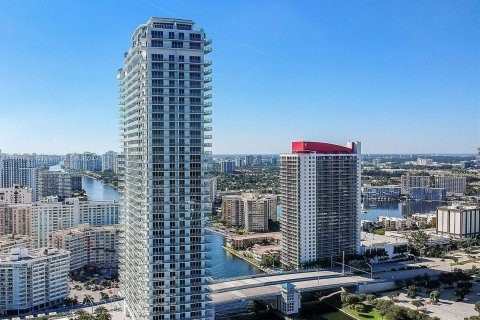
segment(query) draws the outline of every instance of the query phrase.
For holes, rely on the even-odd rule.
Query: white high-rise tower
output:
[[[125,312],[134,320],[187,319],[213,319],[213,311],[206,292],[208,259],[209,261],[204,216],[209,207],[204,168],[207,152],[204,148],[212,146],[204,141],[212,137],[206,132],[211,130],[209,85],[210,63],[203,58],[212,50],[203,30],[194,27],[194,22],[190,20],[159,18],[151,18],[147,23],[137,27],[131,38],[131,47],[124,57],[124,66],[119,71],[120,90],[121,132],[125,160],[124,225],[125,229],[121,255],[120,274],[121,290],[125,298]]]

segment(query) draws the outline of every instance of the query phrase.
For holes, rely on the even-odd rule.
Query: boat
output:
[[[366,214],[368,211],[366,209],[362,209],[361,212],[362,214]]]

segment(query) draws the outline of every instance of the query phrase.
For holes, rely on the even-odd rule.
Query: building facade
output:
[[[53,196],[66,197],[70,197],[74,191],[82,191],[82,180],[81,175],[77,174],[59,171],[39,170],[38,175],[38,189],[37,199],[41,199],[45,197]]]
[[[93,226],[98,226],[115,224],[119,224],[119,215],[120,205],[118,201],[109,200],[101,201],[89,201],[77,198],[68,198],[61,202],[54,197],[42,202],[38,202],[32,205],[31,228],[31,235],[34,248],[44,247],[48,245],[48,235],[53,231],[70,228],[83,224],[89,224]]]
[[[462,195],[466,193],[466,177],[456,176],[436,176],[434,177],[435,181],[435,187],[438,188],[444,188],[446,191],[447,195],[458,195],[456,194]]]
[[[31,188],[23,187],[19,185],[14,185],[9,188],[0,188],[0,201],[8,205],[13,204],[17,204],[32,203],[33,196],[33,192]]]
[[[361,151],[359,142],[349,142],[346,147],[326,143],[301,141],[292,143],[292,153],[281,155],[280,174],[280,201],[282,208],[281,228],[282,238],[281,264],[284,268],[301,269],[303,264],[332,257],[337,258],[341,256],[344,251],[346,255],[357,253],[360,245],[360,227],[359,214],[361,210]]]
[[[399,199],[401,191],[401,188],[398,186],[365,186],[363,187],[362,188],[362,193],[364,197],[364,198],[371,199],[383,199],[388,200],[395,199]]]
[[[7,234],[9,235],[1,235],[0,238],[0,254],[5,254],[10,253],[12,249],[19,248],[33,249],[32,248],[31,238],[29,236],[21,235]]]
[[[406,174],[401,176],[401,193],[405,195],[409,195],[410,189],[410,188],[414,187],[425,188],[429,188],[430,186],[430,177],[428,176],[418,176],[412,175],[409,173]]]
[[[112,151],[109,151],[102,155],[101,160],[101,170],[104,171],[112,171],[114,170],[116,155],[117,157],[117,153]]]
[[[221,169],[221,173],[231,173],[235,171],[235,161],[229,160],[222,160],[220,163]]]
[[[125,219],[122,223],[125,227],[120,266],[121,289],[125,296],[125,313],[135,320],[186,319],[209,319],[213,317],[212,308],[207,295],[207,264],[210,257],[207,250],[204,215],[212,209],[207,201],[207,188],[205,181],[206,149],[212,145],[204,141],[210,138],[210,96],[210,62],[205,60],[205,55],[211,51],[204,31],[195,27],[192,20],[151,18],[147,23],[139,26],[132,35],[130,50],[124,54],[124,64],[118,74],[120,85],[120,118],[125,160],[125,186],[124,197]]]
[[[50,249],[43,248],[36,250],[21,249],[17,248],[12,250],[7,254],[0,254],[0,282],[8,285],[2,285],[2,290],[0,290],[0,315],[15,314],[38,310],[63,303],[63,299],[69,294],[68,282],[69,262],[69,252],[64,250]]]
[[[427,188],[415,187],[411,187],[409,190],[409,195],[411,199],[418,200],[440,201],[444,201],[446,198],[446,192],[445,188]]]
[[[263,232],[268,230],[268,219],[276,220],[276,215],[277,197],[274,195],[262,195],[257,192],[252,192],[250,193],[243,193],[240,195],[233,195],[223,196],[222,201],[222,218],[225,220],[227,227],[233,227],[244,228],[248,232]]]
[[[87,266],[91,267],[93,266],[101,268],[118,268],[118,254],[120,235],[120,225],[110,225],[93,227],[87,224],[83,224],[73,228],[54,231],[49,236],[48,246],[54,248],[66,250],[70,251],[70,270],[75,270]]]
[[[462,239],[480,236],[480,207],[476,206],[455,206],[443,207],[437,208],[437,234],[450,237]]]

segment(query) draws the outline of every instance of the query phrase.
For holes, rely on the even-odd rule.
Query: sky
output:
[[[118,86],[116,74],[123,61],[123,53],[131,46],[130,37],[137,26],[148,21],[151,16],[191,19],[211,37],[213,52],[206,57],[213,62],[213,108],[213,154],[246,153],[276,154],[290,151],[291,141],[306,140],[344,144],[349,140],[361,140],[363,153],[474,153],[480,141],[480,2],[472,0],[434,1],[354,1],[296,1],[228,0],[208,1],[103,0],[13,1],[5,0],[0,3],[0,149],[7,153],[64,153],[90,151],[100,153],[121,148],[118,130]]]

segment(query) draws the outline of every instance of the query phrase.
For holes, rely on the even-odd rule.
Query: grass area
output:
[[[468,260],[460,261],[456,263],[452,263],[451,265],[453,266],[458,265],[462,265],[470,263],[474,263],[478,261],[478,259],[470,259]]]
[[[254,259],[247,257],[246,257],[240,252],[230,247],[224,246],[223,247],[224,249],[236,256],[248,262],[256,267],[260,269],[262,269],[262,268],[258,262]]]
[[[379,311],[371,306],[365,304],[366,308],[366,312],[360,312],[360,313],[348,307],[345,307],[341,309],[343,310],[354,317],[361,320],[382,320],[382,316],[380,315]]]

